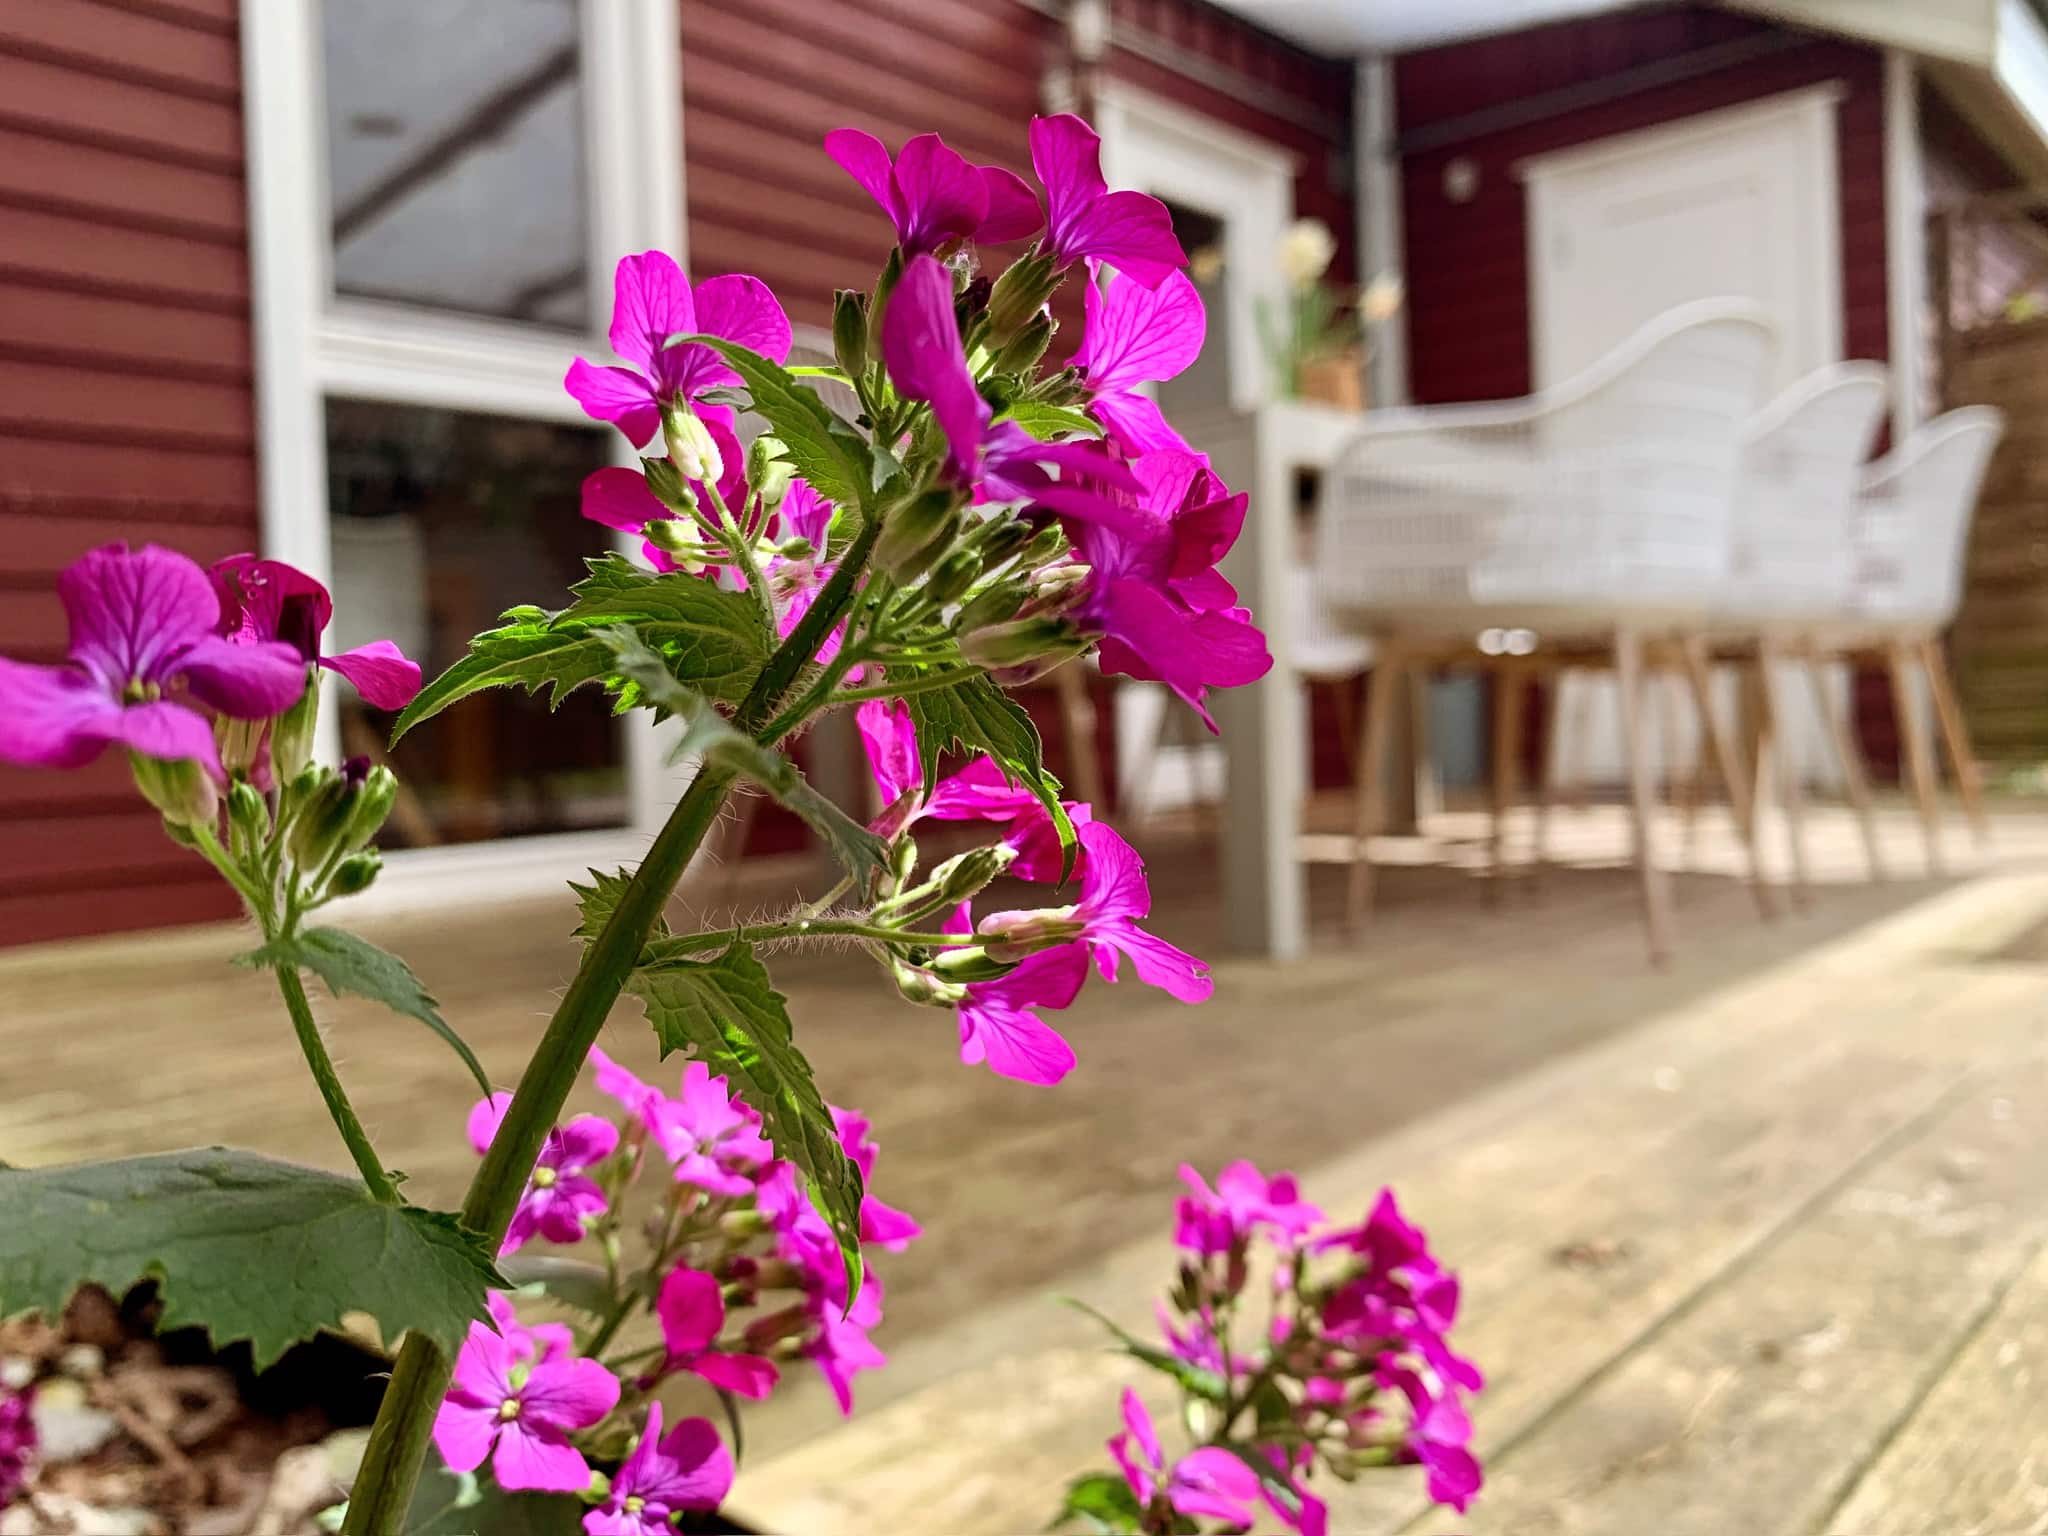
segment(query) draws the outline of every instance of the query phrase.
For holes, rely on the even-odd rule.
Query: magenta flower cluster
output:
[[[34,1465],[38,1448],[38,1436],[32,1413],[32,1399],[27,1392],[0,1387],[0,1509],[5,1509],[25,1487]]]
[[[1273,1521],[1304,1536],[1326,1536],[1328,1508],[1309,1485],[1318,1472],[1350,1479],[1368,1468],[1420,1464],[1430,1499],[1463,1513],[1482,1486],[1464,1397],[1483,1386],[1481,1374],[1448,1341],[1458,1313],[1459,1286],[1386,1190],[1356,1226],[1331,1226],[1286,1173],[1269,1178],[1248,1161],[1226,1165],[1212,1185],[1190,1166],[1180,1170],[1188,1191],[1177,1202],[1175,1236],[1184,1261],[1159,1323],[1192,1424],[1205,1426],[1194,1449],[1169,1460],[1140,1396],[1127,1389],[1122,1402],[1123,1429],[1106,1446],[1122,1480],[1128,1529],[1150,1533],[1199,1529],[1185,1522],[1208,1520],[1231,1532]],[[1264,1294],[1263,1317],[1249,1317]]]
[[[473,1324],[435,1424],[434,1439],[448,1468],[463,1473],[486,1465],[501,1488],[568,1493],[604,1490],[583,1522],[592,1536],[653,1536],[678,1512],[716,1508],[733,1479],[733,1461],[712,1424],[694,1417],[665,1430],[655,1392],[673,1377],[688,1376],[735,1399],[764,1400],[781,1381],[781,1362],[809,1361],[848,1413],[854,1376],[886,1359],[867,1335],[881,1320],[883,1285],[870,1267],[851,1311],[838,1241],[761,1133],[759,1117],[701,1062],[686,1062],[673,1095],[643,1080],[600,1050],[591,1051],[595,1085],[618,1107],[612,1115],[579,1114],[548,1134],[508,1231],[502,1258],[540,1242],[571,1246],[588,1238],[612,1257],[609,1313],[581,1337],[562,1323],[521,1324],[508,1296],[493,1293],[490,1321]],[[863,1244],[898,1253],[922,1230],[913,1219],[868,1193],[860,1211]],[[617,1274],[627,1194],[648,1179],[645,1276],[637,1284]],[[864,1116],[833,1110],[842,1148],[871,1188],[877,1151]],[[659,1329],[660,1347],[603,1364],[603,1351],[620,1324],[635,1313],[647,1314]],[[608,1478],[593,1481],[591,1447],[615,1441],[614,1427],[640,1420],[634,1449]],[[510,1095],[498,1094],[475,1105],[466,1129],[480,1155],[498,1132]]]

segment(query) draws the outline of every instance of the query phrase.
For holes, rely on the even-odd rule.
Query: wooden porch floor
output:
[[[1405,1476],[1342,1490],[1333,1530],[1935,1532],[2048,1530],[2048,1415],[2038,1385],[2048,1366],[2048,1009],[2048,812],[2001,812],[1989,856],[1950,831],[1951,879],[1924,880],[1910,813],[1883,813],[1893,882],[1869,887],[1846,816],[1812,812],[1819,889],[1811,906],[1763,925],[1741,885],[1719,873],[1681,878],[1679,956],[1664,973],[1645,964],[1618,811],[1564,813],[1541,899],[1517,881],[1491,909],[1458,867],[1392,868],[1382,880],[1383,915],[1359,941],[1326,927],[1301,963],[1222,963],[1216,1001],[1193,1010],[1131,986],[1092,989],[1068,1020],[1082,1065],[1060,1090],[1031,1090],[956,1066],[946,1016],[908,1008],[847,957],[783,957],[778,974],[829,1098],[867,1110],[884,1147],[877,1189],[926,1223],[927,1239],[887,1264],[890,1368],[860,1379],[860,1414],[845,1428],[809,1382],[754,1418],[735,1511],[769,1530],[1000,1532],[1038,1528],[1067,1476],[1099,1461],[1124,1369],[1052,1294],[1077,1295],[1141,1328],[1171,1267],[1164,1241],[1180,1160],[1211,1168],[1235,1155],[1298,1171],[1326,1208],[1353,1209],[1389,1181],[1468,1283],[1463,1343],[1493,1378],[1475,1413],[1491,1486],[1469,1518],[1424,1516]],[[11,1062],[0,1098],[0,1159],[29,1165],[218,1139],[334,1166],[332,1134],[262,981],[220,965],[240,938],[216,931],[0,955]],[[572,962],[565,901],[357,924],[410,956],[494,1075],[510,1079]],[[471,1165],[461,1122],[473,1091],[448,1053],[415,1025],[320,999],[344,1073],[385,1153],[423,1199],[453,1201]],[[1218,945],[1206,855],[1172,840],[1152,852],[1157,927],[1201,953]],[[622,1008],[605,1048],[652,1074],[652,1039]],[[1335,924],[1340,874],[1321,870],[1314,910]],[[1711,816],[1699,855],[1705,869],[1730,863]]]

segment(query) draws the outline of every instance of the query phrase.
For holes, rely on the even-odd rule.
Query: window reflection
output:
[[[577,329],[589,326],[580,13],[574,0],[328,0],[322,10],[333,277],[337,292]]]
[[[516,604],[562,605],[565,587],[584,574],[583,558],[604,548],[604,534],[578,516],[580,480],[608,460],[604,434],[575,427],[372,402],[333,400],[326,405],[335,616],[327,644],[338,650],[388,636],[419,661],[430,679],[465,653],[467,639]],[[624,825],[630,810],[620,733],[602,694],[590,689],[568,695],[551,715],[544,700],[517,689],[496,689],[471,697],[404,738],[387,756],[406,789],[384,837],[385,846],[416,846]],[[344,752],[382,754],[392,717],[370,709],[345,688],[340,690]]]

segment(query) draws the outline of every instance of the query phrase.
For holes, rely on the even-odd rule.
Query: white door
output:
[[[1727,295],[1761,304],[1779,327],[1778,383],[1782,385],[1841,355],[1842,313],[1835,124],[1839,88],[1829,84],[1530,159],[1520,167],[1528,185],[1532,337],[1537,385],[1555,384],[1591,364],[1647,321],[1687,301]]]
[[[1534,158],[1520,166],[1528,188],[1531,323],[1535,381],[1539,387],[1558,384],[1595,362],[1649,320],[1689,300],[1727,296],[1748,299],[1764,308],[1779,332],[1775,385],[1781,387],[1842,355],[1842,309],[1835,119],[1840,87],[1823,85]],[[1618,782],[1624,772],[1617,699],[1606,679],[1580,675],[1567,685],[1583,697],[1568,701],[1562,719],[1579,721],[1575,748],[1560,750],[1552,766],[1600,782]],[[1803,776],[1830,785],[1837,774],[1827,736],[1800,678],[1787,678],[1786,752]],[[1657,746],[1688,765],[1698,750],[1688,711],[1674,710]],[[1733,718],[1733,697],[1724,678],[1724,718]],[[1845,694],[1846,676],[1832,685]]]

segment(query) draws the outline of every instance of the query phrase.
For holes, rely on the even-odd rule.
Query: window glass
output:
[[[589,329],[588,232],[578,0],[325,0],[322,25],[333,280],[337,292],[579,330]]]
[[[606,548],[604,532],[578,515],[583,476],[608,463],[609,442],[599,430],[468,413],[348,400],[329,400],[326,415],[335,620],[326,643],[335,652],[383,637],[395,640],[432,678],[464,653],[467,639],[515,604],[562,605],[566,586],[584,575],[584,558]],[[507,687],[472,696],[408,735],[387,756],[406,789],[384,836],[386,846],[420,846],[625,825],[630,815],[621,733],[603,694],[592,688],[567,695],[552,714],[542,697]],[[369,708],[344,685],[339,691],[343,753],[384,756],[392,717]]]

